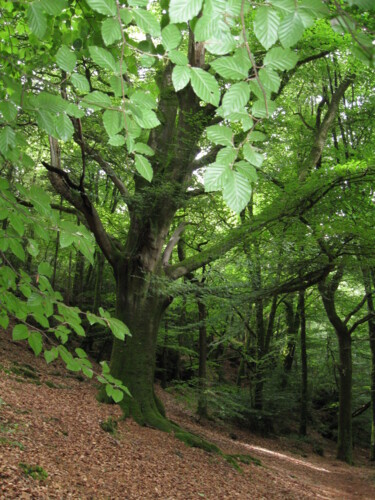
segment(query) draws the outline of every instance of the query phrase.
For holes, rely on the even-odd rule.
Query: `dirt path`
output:
[[[370,466],[363,451],[355,450],[356,467],[350,467],[334,460],[332,445],[325,449],[325,458],[312,453],[308,445],[296,445],[285,439],[264,439],[236,429],[236,441],[230,438],[228,429],[216,424],[199,425],[188,411],[170,395],[158,389],[165,403],[168,415],[182,425],[218,444],[226,453],[249,454],[261,460],[263,466],[243,465],[242,475],[220,457],[187,447],[170,435],[138,426],[132,421],[119,421],[115,436],[101,430],[100,422],[120,419],[120,410],[114,406],[99,405],[95,398],[95,385],[89,381],[81,381],[64,371],[62,365],[46,366],[42,359],[37,359],[23,346],[16,346],[5,333],[0,332],[0,499],[7,499],[185,499],[297,499],[310,498],[375,499],[375,469]],[[34,479],[24,471],[31,466],[40,466],[39,474],[48,473],[45,480]]]

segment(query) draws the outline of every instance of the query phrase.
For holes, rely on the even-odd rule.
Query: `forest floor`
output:
[[[165,403],[168,416],[182,426],[217,444],[225,453],[250,455],[260,460],[261,464],[241,464],[242,472],[238,471],[220,456],[187,446],[170,435],[148,428],[140,427],[131,420],[122,421],[119,407],[99,404],[95,398],[96,390],[95,383],[66,372],[62,364],[57,363],[47,366],[43,359],[35,357],[25,344],[12,342],[8,333],[0,332],[0,499],[7,499],[166,499],[291,499],[315,498],[324,499],[375,499],[375,468],[369,464],[366,450],[354,449],[355,466],[351,467],[334,459],[334,443],[323,440],[324,458],[314,453],[312,445],[301,441],[284,438],[263,438],[243,430],[212,422],[198,423],[193,414],[171,395],[158,388],[158,393]],[[100,424],[111,418],[119,422],[114,435],[104,431]]]

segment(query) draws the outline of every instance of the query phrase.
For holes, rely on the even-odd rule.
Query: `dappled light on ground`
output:
[[[240,443],[248,449],[252,451],[256,451],[270,455],[271,455],[280,459],[289,461],[293,463],[319,471],[328,473],[332,472],[327,469],[323,468],[302,460],[297,459],[281,453],[264,448],[259,446],[249,445],[245,443]]]

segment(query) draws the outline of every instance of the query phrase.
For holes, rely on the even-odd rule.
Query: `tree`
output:
[[[255,144],[261,137],[259,127],[277,111],[276,99],[298,68],[325,55],[328,51],[309,50],[302,35],[317,19],[331,14],[324,2],[273,2],[252,8],[243,0],[216,2],[209,0],[149,2],[145,0],[130,0],[124,5],[115,0],[59,1],[39,0],[25,6],[6,1],[3,8],[13,42],[3,48],[2,129],[0,133],[0,149],[3,161],[23,165],[28,145],[24,130],[34,134],[36,124],[44,140],[48,136],[50,160],[43,149],[42,161],[54,190],[75,210],[94,236],[104,256],[112,267],[116,282],[116,316],[125,323],[131,334],[126,340],[115,338],[111,358],[111,375],[128,387],[132,397],[125,395],[121,403],[125,415],[131,415],[139,422],[166,430],[175,428],[165,417],[153,389],[157,333],[162,315],[172,300],[169,284],[219,258],[243,240],[278,221],[302,215],[316,204],[330,187],[305,182],[318,162],[341,99],[353,80],[352,74],[346,76],[332,98],[310,153],[299,173],[301,186],[285,205],[286,190],[248,224],[239,225],[214,244],[180,262],[173,263],[173,253],[181,234],[180,226],[171,235],[171,227],[179,210],[202,192],[196,172],[207,165],[204,177],[206,192],[221,191],[228,206],[238,213],[248,204],[262,159]],[[112,181],[119,196],[114,206],[124,215],[124,233],[117,237],[106,227],[94,196],[88,189],[87,175],[95,168]],[[318,281],[333,268],[329,262],[279,286],[276,291],[294,291]],[[352,36],[360,57],[372,63],[372,38],[359,29]],[[341,30],[351,31],[345,23],[346,14],[336,2],[331,10]],[[370,9],[371,5],[359,0],[348,3]],[[346,178],[338,176],[331,184],[346,182]],[[108,135],[108,142],[103,141],[102,127]],[[268,291],[258,290],[258,301]],[[335,39],[329,49],[337,48]]]

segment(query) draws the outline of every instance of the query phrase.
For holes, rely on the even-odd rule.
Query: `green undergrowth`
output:
[[[13,448],[17,447],[18,448],[22,451],[24,450],[24,446],[21,442],[9,439],[4,437],[0,437],[0,447],[3,446],[9,446]]]
[[[24,463],[19,463],[19,466],[22,470],[25,475],[31,477],[35,480],[43,481],[48,478],[48,473],[41,466],[37,465],[32,465]]]
[[[112,419],[112,417],[109,417],[107,420],[100,422],[100,426],[102,429],[104,431],[112,435],[115,435],[117,431],[118,423],[116,420]]]

